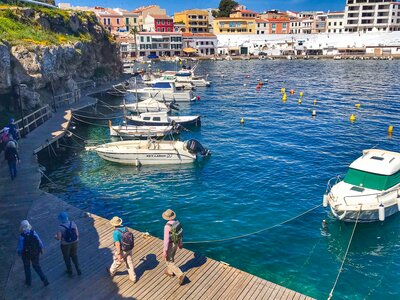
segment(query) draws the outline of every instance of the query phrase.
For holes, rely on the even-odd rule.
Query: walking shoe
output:
[[[183,285],[185,278],[185,274],[182,274],[179,278],[179,285]]]
[[[168,273],[167,269],[166,271],[165,269],[164,274],[167,276],[172,277],[175,275],[173,274]]]
[[[130,281],[134,284],[137,282],[137,278],[131,279],[130,277]]]
[[[46,278],[43,282],[43,283],[45,287],[49,285],[49,282]]]

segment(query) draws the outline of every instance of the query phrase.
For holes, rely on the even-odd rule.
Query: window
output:
[[[334,26],[337,26],[337,22],[334,22]]]
[[[129,25],[129,18],[126,18],[125,23],[126,21],[126,25]]]
[[[150,117],[143,117],[143,120],[145,120],[149,121],[150,119]]]
[[[282,25],[283,30],[284,29],[286,29],[286,25],[288,24],[284,23]]]
[[[171,32],[171,28],[168,28],[168,32]]]
[[[162,19],[162,25],[166,24],[165,23],[164,19],[163,21]]]
[[[161,121],[161,118],[159,117],[153,117],[153,121]]]
[[[157,25],[160,25],[160,20],[157,20],[156,24],[157,22]]]
[[[167,24],[170,25],[170,20],[169,21],[168,19]]]
[[[104,25],[106,25],[107,24],[106,19],[105,17],[103,20]]]
[[[133,19],[135,24],[137,23],[137,19],[135,18]]]
[[[331,26],[331,22],[329,22],[328,25]]]
[[[108,25],[110,25],[110,18],[107,19]]]
[[[160,28],[157,28],[157,32],[160,32]]]
[[[150,37],[147,37],[147,42],[150,42]]]
[[[120,19],[118,17],[116,20],[117,25],[118,24],[120,24]]]
[[[276,29],[276,23],[272,23],[272,29]]]
[[[163,32],[165,32],[165,28],[163,26],[162,31]]]
[[[144,40],[144,37],[142,36],[141,35],[140,40],[143,44]]]

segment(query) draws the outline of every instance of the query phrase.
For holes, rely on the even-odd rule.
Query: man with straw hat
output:
[[[114,243],[116,249],[113,258],[113,262],[110,268],[107,267],[107,272],[111,277],[114,276],[117,270],[124,261],[129,274],[129,279],[134,283],[136,283],[136,275],[134,269],[133,261],[132,257],[133,243],[133,235],[129,232],[127,228],[122,225],[122,219],[116,216],[115,216],[110,220],[110,224],[115,228],[112,234]],[[126,248],[126,241],[123,241],[124,232],[129,234],[127,235],[131,235],[132,243],[131,247]]]
[[[176,216],[175,212],[168,208],[162,215],[163,219],[167,221],[164,227],[164,239],[163,256],[166,261],[166,269],[164,274],[170,277],[177,276],[179,285],[183,284],[185,277],[185,275],[175,263],[174,260],[177,248],[182,249],[182,234],[183,230],[178,220],[175,220]]]

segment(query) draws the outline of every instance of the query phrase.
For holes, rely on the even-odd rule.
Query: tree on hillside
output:
[[[139,32],[136,26],[134,26],[130,31],[130,32],[134,37],[135,53],[135,58],[136,60],[138,56],[137,53],[137,44],[136,37],[138,32]]]
[[[232,11],[238,4],[236,1],[230,0],[221,0],[219,6],[219,10],[218,17],[229,17],[229,16]]]

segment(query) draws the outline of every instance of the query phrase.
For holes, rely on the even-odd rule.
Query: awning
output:
[[[184,48],[183,51],[183,52],[188,53],[195,53],[198,51],[196,49],[189,47],[188,48]]]

